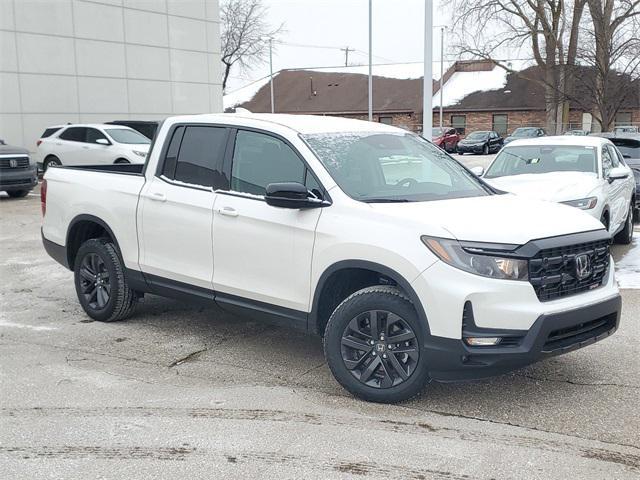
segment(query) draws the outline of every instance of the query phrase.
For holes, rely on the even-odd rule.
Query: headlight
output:
[[[141,157],[145,157],[147,156],[147,152],[133,150],[133,153]]]
[[[597,197],[589,197],[587,198],[574,200],[570,201],[562,202],[561,203],[581,209],[587,210],[592,209],[596,206],[597,202]]]
[[[528,280],[528,261],[523,259],[496,256],[492,255],[473,253],[471,248],[462,246],[459,242],[455,240],[424,236],[420,239],[439,259],[452,266],[473,274],[491,278],[515,280]]]

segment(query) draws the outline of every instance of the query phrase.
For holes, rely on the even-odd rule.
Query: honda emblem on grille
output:
[[[578,280],[583,280],[591,276],[592,273],[591,260],[588,254],[580,254],[575,257],[576,273]]]
[[[16,159],[11,159],[10,158],[9,163],[10,168],[16,168],[18,165],[18,160]]]

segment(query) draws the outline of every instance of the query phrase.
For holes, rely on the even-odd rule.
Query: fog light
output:
[[[501,337],[467,337],[463,339],[467,345],[472,346],[493,346],[499,344],[501,341]]]

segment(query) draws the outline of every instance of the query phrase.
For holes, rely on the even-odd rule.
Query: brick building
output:
[[[495,130],[505,135],[522,126],[545,126],[544,90],[539,84],[503,70],[489,61],[456,61],[448,65],[444,74],[443,102],[443,125],[455,127],[463,134],[478,130]],[[343,67],[308,70],[283,70],[274,75],[275,112],[280,113],[332,115],[363,119],[368,119],[368,80],[365,67]],[[373,89],[373,103],[374,121],[390,124],[418,132],[422,126],[422,63],[374,66]],[[257,113],[271,111],[268,77],[224,97],[225,111],[232,111],[234,107],[241,107]],[[574,129],[592,130],[592,115],[575,105],[571,105],[568,124],[563,126],[563,130]],[[636,97],[617,114],[616,124],[640,124],[640,99]],[[433,126],[439,126],[440,83],[437,77],[434,81]],[[511,65],[531,78],[541,74],[538,69],[521,64]],[[577,92],[588,99],[588,92]]]

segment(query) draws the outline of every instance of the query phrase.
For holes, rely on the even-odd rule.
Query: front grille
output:
[[[606,316],[588,322],[582,323],[569,327],[552,331],[549,335],[543,347],[543,351],[548,352],[569,347],[597,337],[610,331],[616,324],[617,313],[613,313]]]
[[[540,301],[547,301],[576,294],[596,288],[602,285],[607,274],[610,262],[609,249],[609,240],[603,239],[564,247],[550,248],[542,250],[529,261],[529,279]],[[582,255],[587,255],[590,268],[590,273],[584,278],[579,278],[576,258]]]
[[[21,179],[6,179],[4,180],[0,179],[0,183],[2,186],[17,185],[28,185],[32,183],[31,179],[27,178],[23,178]]]
[[[29,166],[29,157],[4,157],[0,159],[0,169],[7,169],[24,168]],[[15,166],[11,166],[12,161],[15,161]]]

